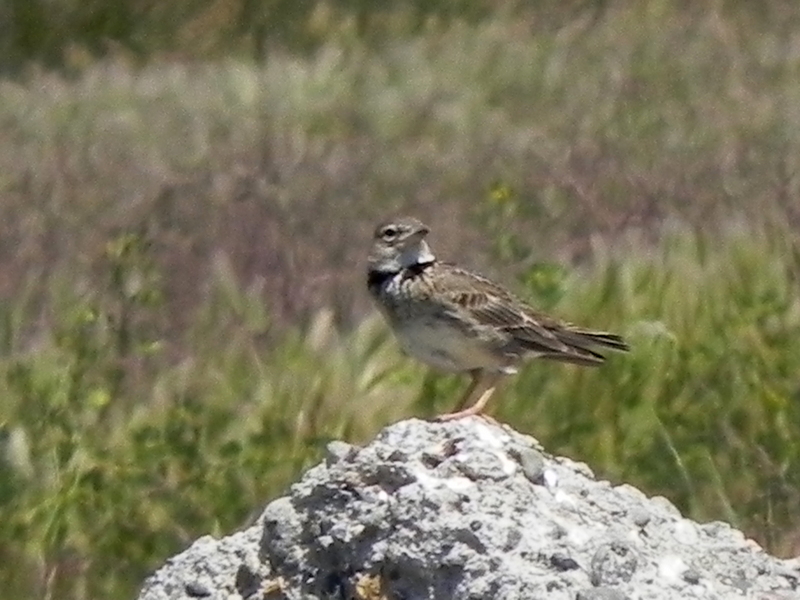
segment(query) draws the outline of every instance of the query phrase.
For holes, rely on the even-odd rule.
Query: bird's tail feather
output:
[[[597,332],[585,330],[570,330],[560,332],[556,337],[568,347],[564,350],[541,355],[542,358],[550,359],[588,366],[596,366],[602,364],[605,360],[605,356],[591,348],[599,346],[621,351],[629,351],[629,346],[621,336],[606,332]]]
[[[589,344],[607,347],[615,350],[624,351],[631,349],[621,336],[606,332],[598,332],[582,330],[572,331],[584,344],[588,342]]]

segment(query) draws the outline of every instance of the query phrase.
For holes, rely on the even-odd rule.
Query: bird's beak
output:
[[[415,238],[419,240],[423,239],[430,231],[428,227],[424,225],[422,225],[412,233],[409,237]]]
[[[429,232],[429,228],[422,224],[420,224],[413,229],[406,231],[399,242],[404,245],[411,244],[417,244],[423,241]]]

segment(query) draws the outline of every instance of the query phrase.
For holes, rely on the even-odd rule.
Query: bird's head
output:
[[[378,225],[373,235],[373,244],[369,256],[369,269],[374,271],[389,272],[398,272],[405,268],[430,263],[436,260],[425,239],[430,229],[415,217],[401,217]]]

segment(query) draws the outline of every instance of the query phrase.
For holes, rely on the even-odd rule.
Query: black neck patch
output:
[[[414,277],[423,274],[425,270],[434,264],[434,261],[428,261],[430,262],[419,263],[415,263],[414,265],[407,267],[401,272],[404,279]]]
[[[386,282],[397,274],[396,272],[375,270],[369,270],[367,276],[367,285],[369,290],[379,290]]]
[[[412,278],[423,274],[426,269],[433,265],[435,261],[419,263],[406,267],[399,271],[391,271],[369,270],[367,276],[367,285],[370,290],[379,290],[387,281],[396,276],[400,275],[402,279]]]

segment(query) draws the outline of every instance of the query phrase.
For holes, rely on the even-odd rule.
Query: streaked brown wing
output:
[[[514,345],[518,345],[520,350],[537,353],[540,357],[589,365],[600,364],[605,358],[593,350],[589,346],[603,345],[618,349],[628,349],[619,336],[580,329],[570,324],[537,312],[503,288],[489,280],[453,266],[442,264],[443,272],[439,273],[437,290],[456,311],[468,311],[471,318],[480,325],[498,328],[512,338]]]

